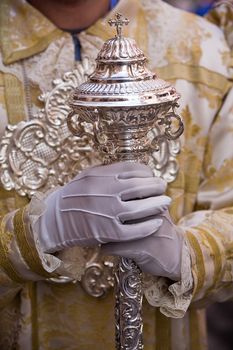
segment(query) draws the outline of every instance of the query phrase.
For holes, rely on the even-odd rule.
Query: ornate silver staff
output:
[[[128,19],[125,19],[118,13],[115,19],[108,22],[116,27],[117,35],[113,38],[105,42],[96,60],[96,68],[87,81],[76,88],[70,100],[71,111],[68,116],[67,122],[70,130],[74,135],[81,137],[86,134],[94,144],[104,164],[119,161],[138,161],[148,164],[153,163],[156,175],[162,166],[156,159],[155,152],[161,150],[165,141],[177,139],[183,133],[183,125],[181,119],[174,111],[180,96],[171,85],[160,79],[146,67],[146,58],[141,50],[137,46],[134,40],[122,36],[122,26],[129,23]],[[142,317],[142,290],[141,271],[131,259],[121,258],[116,273],[115,281],[116,289],[116,306],[115,310],[116,322],[116,349],[121,350],[138,350],[143,348],[142,330],[143,326]]]

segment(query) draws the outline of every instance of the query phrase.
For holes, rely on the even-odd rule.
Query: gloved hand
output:
[[[103,246],[102,249],[103,254],[108,255],[115,255],[133,259],[142,270],[143,271],[155,276],[161,276],[170,278],[172,280],[179,280],[181,277],[181,261],[183,241],[183,236],[177,226],[173,224],[168,211],[167,211],[162,214],[158,214],[157,218],[163,219],[163,223],[158,230],[149,236],[141,239],[130,242],[118,243],[110,243]]]
[[[155,178],[150,168],[142,164],[123,162],[105,166],[94,167],[84,171],[73,179],[71,182],[57,190],[48,196],[46,200],[47,209],[43,215],[39,218],[34,227],[38,234],[40,243],[44,252],[55,252],[64,248],[71,247],[76,245],[83,246],[90,246],[112,242],[121,242],[144,238],[151,235],[156,232],[162,223],[162,221],[157,215],[165,211],[170,203],[170,198],[162,195],[166,188],[166,183],[159,178]]]

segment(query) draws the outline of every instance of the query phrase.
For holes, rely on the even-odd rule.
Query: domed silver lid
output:
[[[176,91],[176,89],[167,82],[159,78],[147,68],[147,59],[144,54],[137,46],[136,41],[130,38],[123,37],[121,31],[123,25],[127,25],[129,21],[123,18],[121,14],[116,14],[116,18],[109,21],[109,24],[116,26],[117,33],[115,37],[108,40],[104,44],[96,59],[97,64],[94,72],[89,77],[88,81],[76,88],[70,100],[70,105],[74,108],[79,106],[102,107],[113,107],[142,106],[159,104],[164,103],[174,103],[180,96]]]

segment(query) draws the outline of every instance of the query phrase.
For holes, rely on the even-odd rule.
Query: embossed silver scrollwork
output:
[[[184,130],[184,126],[181,117],[175,112],[175,108],[179,106],[179,105],[180,104],[176,103],[172,106],[172,111],[163,116],[158,119],[157,123],[159,126],[164,127],[164,132],[162,136],[163,136],[168,140],[175,140],[179,138],[182,134]],[[176,125],[178,122],[178,126]]]
[[[44,107],[29,121],[23,121],[14,126],[8,125],[0,145],[0,177],[3,187],[8,190],[14,189],[22,196],[31,196],[38,191],[44,192],[58,185],[63,185],[76,175],[80,171],[93,163],[93,159],[100,163],[98,156],[93,157],[94,150],[92,146],[91,139],[87,133],[81,135],[75,136],[69,131],[66,121],[70,108],[67,102],[71,92],[86,79],[89,74],[93,71],[93,65],[89,64],[88,60],[84,59],[82,63],[79,63],[74,71],[66,73],[62,79],[58,79],[53,82],[54,88],[49,92],[41,95],[39,99],[44,103]]]
[[[116,282],[118,283],[116,299],[116,308],[119,309],[115,311],[118,321],[116,324],[116,340],[120,345],[119,350],[143,350],[143,342],[142,333],[143,329],[142,314],[142,304],[143,294],[141,286],[142,284],[142,275],[141,271],[132,259],[121,258],[119,266],[116,275]],[[120,316],[116,314],[120,312]]]
[[[184,128],[182,120],[180,116],[175,113],[174,108],[178,106],[178,104],[176,104],[172,107],[172,111],[167,113],[163,116],[158,119],[155,124],[152,130],[149,131],[148,136],[150,140],[150,147],[152,151],[149,158],[149,163],[148,163],[153,170],[155,176],[161,177],[169,183],[175,180],[179,169],[177,158],[181,148],[181,143],[179,137],[183,132]]]
[[[164,133],[167,139],[170,140],[175,140],[179,138],[183,132],[184,130],[184,126],[180,116],[174,113],[174,112],[170,112],[172,113],[167,114],[163,120],[163,123],[161,124],[165,125],[165,131]],[[178,123],[178,126],[174,132],[172,129],[172,124],[174,121],[175,119]]]
[[[87,258],[87,263],[85,269],[85,273],[82,278],[81,283],[85,291],[90,295],[94,297],[101,297],[105,296],[109,289],[114,286],[114,278],[113,269],[114,265],[113,261],[101,256],[99,247],[95,248],[96,249],[91,249],[89,258]]]

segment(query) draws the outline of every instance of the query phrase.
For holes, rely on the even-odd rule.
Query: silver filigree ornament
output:
[[[115,24],[117,35],[105,42],[96,59],[96,68],[87,81],[79,86],[72,94],[69,102],[72,110],[68,116],[67,121],[70,130],[74,135],[81,136],[87,133],[104,164],[120,161],[137,161],[152,165],[157,176],[161,176],[170,181],[174,178],[177,172],[177,164],[174,157],[178,151],[179,147],[176,141],[184,130],[181,118],[175,112],[180,96],[174,87],[159,78],[146,67],[147,60],[143,53],[137,46],[134,40],[121,36],[122,26],[128,24],[128,20],[123,18],[121,14],[116,14],[116,18],[109,21],[110,26]],[[143,344],[142,331],[143,327],[142,316],[142,303],[143,295],[141,270],[131,259],[121,258],[115,276],[115,299],[116,349],[123,350],[143,350]],[[155,155],[160,153],[161,159]],[[172,142],[174,146],[169,146]]]
[[[63,185],[73,178],[78,172],[94,163],[99,162],[98,156],[94,156],[93,144],[87,134],[80,136],[75,136],[69,131],[66,121],[67,116],[70,111],[67,100],[73,90],[84,81],[93,69],[93,65],[90,65],[88,59],[84,59],[73,72],[69,72],[64,75],[62,79],[58,79],[53,82],[54,87],[52,91],[41,95],[39,98],[44,104],[44,108],[39,111],[30,121],[23,121],[15,125],[8,125],[0,145],[0,177],[3,187],[7,190],[15,190],[22,196],[31,196],[38,191],[45,192],[50,189],[59,185]]]

